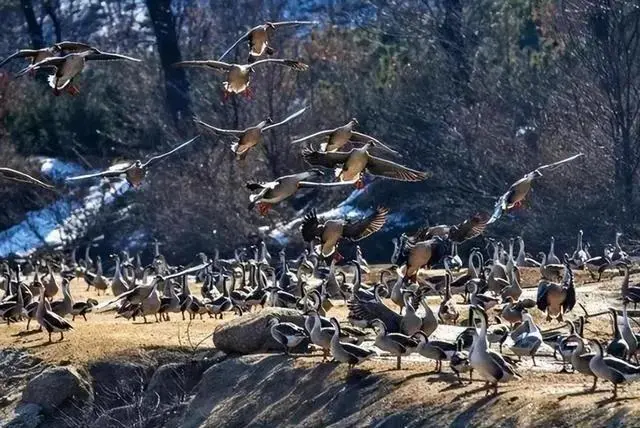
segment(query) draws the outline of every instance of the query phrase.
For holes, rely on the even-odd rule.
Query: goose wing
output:
[[[247,129],[243,130],[233,130],[217,128],[202,121],[196,117],[194,117],[193,121],[202,126],[206,129],[212,131],[220,133],[235,135],[240,135],[245,133]]]
[[[54,46],[58,47],[61,51],[70,53],[86,51],[87,50],[92,49],[92,46],[84,43],[71,41],[63,41],[55,44]]]
[[[7,63],[15,58],[32,58],[39,54],[40,52],[39,50],[29,49],[21,49],[10,55],[0,62],[0,67]]]
[[[619,375],[623,378],[627,376],[640,376],[640,366],[636,366],[618,358],[612,356],[608,356],[603,358],[604,363],[613,371],[618,375]]]
[[[467,219],[461,223],[450,227],[448,235],[449,239],[454,242],[460,243],[473,238],[483,233],[489,221],[489,214],[485,212],[479,212],[474,214],[471,218]]]
[[[571,161],[583,156],[583,153],[580,153],[565,159],[549,164],[543,165],[538,167],[535,171],[540,171],[544,169],[554,170],[555,169],[563,164]]]
[[[231,64],[219,61],[209,60],[189,60],[187,61],[182,61],[172,64],[173,67],[201,67],[212,68],[225,71],[228,71],[234,66]]]
[[[305,25],[317,25],[320,23],[317,21],[282,21],[280,22],[272,22],[269,24],[275,28],[277,28],[290,26]]]
[[[496,203],[494,209],[493,213],[486,224],[492,224],[501,217],[502,213],[506,210],[507,202],[511,196],[513,192],[510,188],[509,190],[500,197]]]
[[[330,129],[319,131],[313,134],[308,135],[304,137],[291,141],[291,144],[294,144],[306,141],[307,140],[318,137],[323,136],[329,135],[337,130],[337,128],[332,128],[334,129]]]
[[[16,76],[21,76],[30,72],[33,70],[36,70],[44,68],[57,68],[61,66],[66,60],[68,56],[64,56],[62,57],[50,57],[43,60],[37,63],[31,65],[23,69],[16,74]]]
[[[111,169],[103,171],[97,173],[81,175],[78,176],[68,177],[64,180],[69,181],[76,181],[94,178],[99,177],[116,177],[127,172],[127,170],[131,168],[134,165],[132,164],[121,168],[115,169]]]
[[[389,209],[382,207],[378,207],[376,211],[370,215],[354,222],[348,221],[344,226],[342,236],[352,241],[358,241],[365,238],[378,231],[384,226]]]
[[[306,106],[294,113],[289,116],[281,121],[267,126],[262,129],[263,132],[269,129],[276,128],[274,127],[280,126],[299,116],[303,113],[305,112],[308,107],[307,108]]]
[[[305,215],[300,229],[305,242],[310,242],[317,238],[317,237],[321,236],[324,226],[320,224],[315,209],[313,209]]]
[[[136,62],[141,62],[142,60],[128,56],[114,53],[104,52],[97,53],[92,53],[86,56],[86,60],[98,60],[103,61],[120,60],[124,60]]]
[[[351,135],[350,140],[365,143],[372,141],[374,142],[376,146],[379,146],[385,150],[394,154],[398,154],[398,152],[387,145],[383,143],[379,140],[369,135],[355,131],[351,131]]]
[[[542,280],[538,285],[536,303],[537,307],[542,311],[546,310],[548,306],[547,299],[547,293],[550,287],[550,284]]]
[[[373,175],[380,176],[397,180],[413,182],[422,181],[429,177],[429,173],[419,171],[411,169],[391,161],[373,156],[369,155],[366,167],[367,171]]]
[[[245,40],[247,40],[251,33],[257,29],[262,26],[258,26],[251,29],[244,34],[231,45],[218,59],[218,61],[220,61],[240,43]]]
[[[325,187],[340,187],[348,185],[352,185],[358,180],[354,180],[350,181],[344,181],[324,183],[325,182],[312,182],[302,181],[298,183],[298,187],[304,188]]]
[[[494,376],[498,379],[501,379],[503,373],[508,373],[515,377],[520,375],[515,371],[514,367],[505,360],[504,356],[496,352],[491,350],[487,350],[488,356],[495,366],[495,369],[501,374],[498,376]],[[495,375],[495,373],[492,368],[492,375]]]
[[[302,154],[305,161],[309,164],[315,166],[320,166],[328,168],[334,168],[339,165],[345,163],[351,154],[351,152],[320,152],[315,150],[305,149]]]
[[[274,63],[285,66],[289,67],[296,71],[306,71],[310,67],[306,64],[300,61],[288,59],[282,59],[266,58],[268,59],[259,60],[252,63],[251,66],[252,68],[259,64]]]
[[[50,311],[45,311],[43,318],[44,322],[48,324],[56,329],[61,330],[66,330],[73,329],[73,327],[68,321],[54,313]]]
[[[339,344],[343,347],[344,351],[353,356],[357,361],[368,358],[374,355],[375,351],[366,349],[356,345],[348,343],[341,343]]]
[[[356,319],[365,320],[370,322],[376,319],[380,319],[385,325],[389,333],[397,333],[401,332],[402,317],[382,303],[376,301],[356,300],[352,300],[347,303],[349,311],[349,316]]]
[[[0,176],[4,177],[10,180],[21,182],[25,182],[35,184],[47,189],[54,189],[54,187],[39,180],[25,173],[12,169],[13,168],[0,167]]]
[[[144,168],[149,167],[153,163],[159,161],[164,158],[178,151],[187,146],[196,140],[201,136],[197,134],[197,136],[179,145],[165,153],[158,155],[152,157],[145,162],[141,167]]]

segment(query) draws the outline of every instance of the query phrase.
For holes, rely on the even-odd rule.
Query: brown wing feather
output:
[[[320,166],[328,168],[333,168],[341,164],[344,164],[350,156],[351,152],[329,152],[331,153],[324,152],[314,151],[316,150],[304,149],[302,155],[305,161],[309,164],[315,166]]]
[[[468,219],[459,224],[452,226],[449,231],[449,240],[460,243],[469,239],[471,239],[483,233],[488,223],[490,216],[487,212],[478,212]]]
[[[367,217],[355,222],[349,222],[344,225],[343,232],[343,237],[354,241],[358,241],[365,238],[378,231],[383,227],[386,221],[386,217],[389,212],[388,208],[378,207],[374,213]]]
[[[368,172],[374,175],[381,176],[397,180],[415,182],[424,180],[431,175],[428,173],[414,170],[398,164],[394,162],[369,155],[369,159],[366,168]]]
[[[303,238],[305,242],[310,242],[322,235],[323,226],[319,224],[319,221],[315,209],[313,209],[307,213],[304,218],[301,227],[301,231]]]

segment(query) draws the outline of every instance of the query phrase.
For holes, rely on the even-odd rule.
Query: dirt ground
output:
[[[156,323],[153,317],[148,317],[150,323],[144,324],[141,319],[134,322],[114,318],[113,312],[87,314],[88,322],[78,318],[73,322],[74,330],[67,333],[63,341],[48,344],[46,334],[35,332],[36,323],[32,322],[31,331],[25,332],[26,323],[0,326],[0,346],[27,349],[35,355],[53,363],[84,365],[89,362],[123,356],[143,354],[149,350],[163,348],[190,350],[196,348],[213,348],[211,335],[216,325],[236,315],[231,313],[225,314],[225,320],[215,320],[208,317],[192,321],[182,320],[180,314],[173,314],[170,322]],[[494,399],[501,402],[559,415],[568,408],[587,412],[592,406],[611,405],[610,411],[634,415],[637,410],[627,407],[630,399],[640,398],[640,382],[624,386],[620,393],[622,399],[613,403],[607,402],[612,386],[601,382],[595,394],[583,394],[592,380],[578,374],[558,374],[562,364],[552,358],[550,349],[541,349],[537,367],[533,367],[530,360],[525,358],[517,368],[524,379],[504,385],[501,389],[504,393]],[[381,372],[403,384],[402,391],[389,398],[389,406],[398,401],[404,406],[423,400],[452,403],[453,397],[467,397],[476,393],[483,383],[461,386],[453,384],[454,377],[445,364],[444,374],[431,374],[434,364],[417,355],[403,359],[403,370],[395,372],[395,358],[381,356],[362,365],[360,369]],[[583,304],[588,313],[600,312],[611,306],[620,308],[619,295],[621,276],[613,277],[613,272],[600,282],[592,282],[588,275],[579,272],[576,276],[578,302]],[[611,322],[607,316],[590,318],[585,330],[585,337],[607,339],[611,337]],[[79,301],[91,296],[101,302],[110,299],[111,295],[97,297],[93,289],[87,293],[83,280],[72,280],[71,291],[75,301]],[[535,298],[537,272],[532,270],[523,273],[525,292],[524,297]],[[452,338],[458,332],[458,327],[440,326],[434,335],[438,338]],[[346,319],[347,311],[342,301],[334,301],[335,305],[329,314],[342,320]],[[542,330],[559,326],[557,322],[548,323],[536,308],[533,313]],[[319,363],[319,357],[298,358],[297,364],[303,366]],[[573,319],[585,313],[577,306],[566,318]],[[429,305],[436,311],[440,300],[438,296],[429,298]],[[191,284],[193,294],[199,294],[199,284]],[[532,424],[536,424],[536,413],[532,412],[528,420]],[[632,283],[640,281],[640,275],[632,275]],[[499,407],[495,410],[504,412],[507,408]],[[508,355],[508,345],[504,351]]]

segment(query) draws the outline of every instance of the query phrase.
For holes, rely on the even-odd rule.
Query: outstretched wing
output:
[[[329,152],[331,153],[324,152],[314,151],[316,150],[304,149],[302,155],[305,161],[311,165],[324,167],[329,168],[334,168],[339,165],[345,163],[350,156],[351,152]]]
[[[29,66],[18,72],[16,76],[21,76],[33,70],[36,70],[44,68],[57,68],[64,63],[67,57],[49,57],[35,64]]]
[[[450,228],[448,236],[451,241],[460,243],[473,238],[483,233],[489,221],[489,214],[485,212],[477,212],[470,218]]]
[[[54,189],[54,187],[39,180],[25,173],[12,169],[13,168],[0,167],[0,176],[4,177],[10,180],[21,182],[26,182],[34,184],[47,189]]]
[[[212,68],[227,71],[231,69],[232,65],[227,63],[218,61],[210,60],[192,60],[188,61],[182,61],[172,64],[173,67],[199,67]]]
[[[206,129],[215,132],[234,135],[238,135],[242,134],[246,132],[246,130],[231,130],[218,128],[208,124],[200,120],[196,117],[194,117],[193,121],[202,126]]]
[[[545,169],[553,170],[565,163],[569,162],[583,156],[583,152],[578,154],[570,157],[550,164],[540,166],[540,167],[536,168],[536,171],[539,171]]]
[[[383,143],[377,139],[369,135],[355,131],[352,131],[350,140],[365,143],[372,141],[374,142],[376,146],[379,146],[385,150],[398,155],[398,152]]]
[[[197,134],[197,136],[185,142],[165,153],[153,157],[148,160],[143,164],[140,166],[143,168],[150,166],[151,164],[164,158],[180,150],[190,144],[196,140],[201,136]]]
[[[244,40],[246,40],[249,36],[257,27],[254,27],[248,31],[244,34],[229,47],[218,59],[220,61],[230,52],[241,42]]]
[[[253,67],[260,64],[273,63],[289,67],[297,71],[306,71],[310,67],[306,64],[300,61],[288,59],[278,59],[269,58],[257,61],[256,61],[250,65]]]
[[[307,25],[317,25],[320,23],[317,21],[284,21],[280,22],[271,22],[270,24],[275,28],[286,27],[286,26]]]
[[[22,49],[10,55],[0,62],[0,67],[7,63],[15,58],[32,58],[39,54],[40,52],[39,50],[23,49]]]
[[[356,180],[346,181],[331,182],[327,183],[323,182],[312,182],[302,181],[298,183],[298,187],[303,188],[327,187],[341,187],[346,186],[353,185],[357,182],[357,178]]]
[[[66,178],[66,181],[76,181],[94,178],[101,177],[116,177],[127,172],[127,170],[133,166],[133,164],[131,164],[121,169],[108,170],[96,173],[76,176]]]
[[[343,237],[344,237],[353,241],[358,241],[365,238],[378,231],[383,227],[386,221],[386,217],[389,212],[388,208],[378,207],[376,211],[369,216],[354,222],[348,222],[344,225],[343,232]]]
[[[374,175],[381,176],[397,180],[413,182],[422,181],[429,177],[429,173],[419,171],[411,169],[391,161],[379,158],[369,155],[369,159],[366,168],[368,172]]]
[[[335,129],[329,129],[320,131],[295,140],[291,141],[291,144],[295,144],[298,143],[314,138],[322,136],[329,135],[334,132],[335,132],[337,128],[333,128]]]
[[[267,126],[262,129],[263,132],[269,129],[282,125],[295,118],[299,116],[306,111],[307,107],[306,106],[304,107],[298,111],[292,114],[283,120],[277,123],[272,124]]]
[[[73,53],[80,52],[92,49],[92,46],[84,43],[79,42],[67,41],[63,41],[55,44],[54,46],[58,47],[62,52],[67,53]]]
[[[507,200],[509,199],[512,193],[511,189],[508,191],[499,198],[495,205],[493,213],[486,224],[491,224],[498,220],[506,209]]]
[[[316,211],[317,210],[313,209],[306,214],[301,225],[301,231],[303,238],[305,242],[311,242],[322,234],[323,226],[319,224],[319,222]]]
[[[114,53],[104,52],[97,53],[92,53],[86,56],[86,60],[103,60],[107,61],[112,60],[126,60],[136,62],[140,62],[143,60],[123,55]]]

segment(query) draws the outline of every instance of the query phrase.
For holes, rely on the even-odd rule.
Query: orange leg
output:
[[[364,188],[365,186],[365,184],[362,178],[360,178],[357,182],[356,180],[355,187],[360,190]]]
[[[263,216],[267,214],[271,208],[271,204],[261,202],[257,204],[257,206],[259,214]]]
[[[250,87],[247,87],[244,92],[245,98],[252,101],[254,93]]]
[[[68,93],[72,96],[75,96],[79,94],[80,92],[80,91],[77,86],[70,84],[69,84],[66,89],[67,93]]]
[[[228,100],[230,96],[230,92],[226,91],[228,90],[223,89],[222,92],[223,103],[226,103]]]

